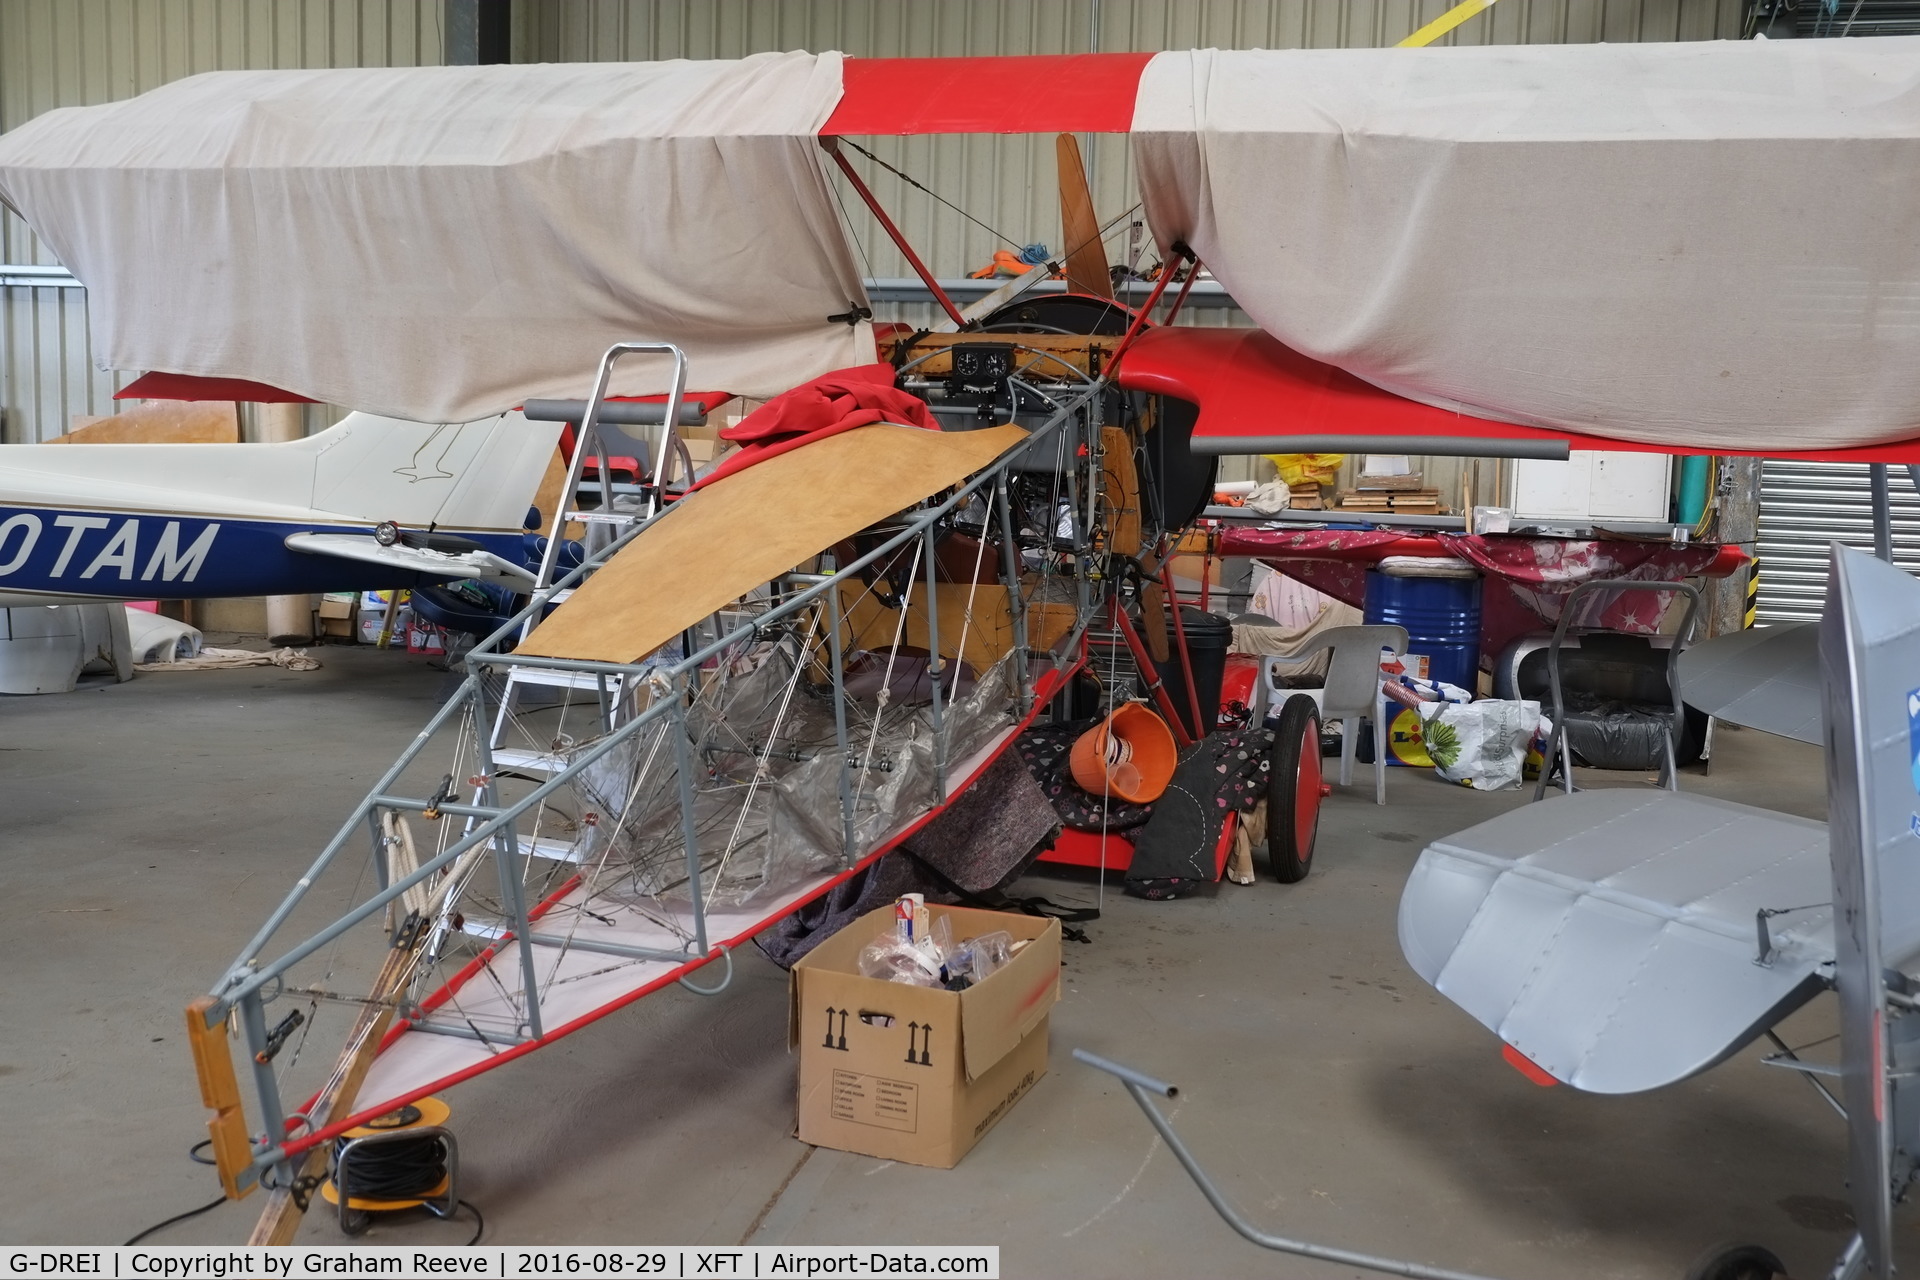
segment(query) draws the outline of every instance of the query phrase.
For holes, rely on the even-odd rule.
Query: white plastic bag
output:
[[[1466,703],[1437,703],[1421,706],[1423,741],[1439,775],[1444,779],[1481,790],[1500,790],[1520,785],[1527,747],[1541,719],[1538,701],[1488,700]]]

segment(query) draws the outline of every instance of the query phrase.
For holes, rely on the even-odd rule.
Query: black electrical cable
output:
[[[485,1227],[484,1219],[479,1209],[472,1203],[463,1199],[458,1201],[456,1205],[464,1207],[473,1214],[476,1224],[476,1230],[470,1239],[466,1242],[469,1247],[479,1243],[484,1233]]]
[[[167,1227],[203,1214],[227,1202],[227,1197],[224,1194],[205,1205],[176,1215],[143,1230],[126,1241],[122,1247],[131,1247],[157,1232]]]
[[[349,1152],[349,1138],[336,1141],[333,1174],[336,1187],[350,1199],[393,1200],[423,1200],[438,1191],[447,1176],[448,1145],[440,1136],[428,1134],[417,1138],[394,1140],[356,1146]],[[485,1232],[485,1221],[480,1209],[470,1201],[458,1200],[455,1207],[465,1207],[473,1216],[477,1228],[467,1244],[478,1244]]]
[[[334,1178],[336,1186],[349,1198],[380,1200],[425,1199],[438,1189],[447,1176],[447,1147],[441,1136],[431,1135],[356,1145],[349,1138],[336,1141]]]
[[[436,1135],[412,1141],[398,1141],[373,1145],[354,1151],[351,1163],[351,1196],[370,1199],[419,1199],[437,1189],[447,1173],[445,1143]],[[146,1228],[125,1242],[122,1247],[131,1247],[163,1229],[211,1211],[228,1201],[224,1194],[209,1203],[173,1216]],[[456,1201],[456,1207],[465,1207],[475,1219],[476,1230],[466,1244],[477,1245],[485,1233],[485,1218],[474,1203],[463,1199]],[[191,1145],[188,1155],[196,1164],[216,1164],[198,1153],[212,1144],[210,1138]],[[336,1146],[336,1180],[341,1178],[338,1157],[347,1140],[342,1139]]]

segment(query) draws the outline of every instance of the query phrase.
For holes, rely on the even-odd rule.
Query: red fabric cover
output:
[[[1722,547],[1707,542],[1682,546],[1614,540],[1580,540],[1438,533],[1412,538],[1392,530],[1222,530],[1220,554],[1254,555],[1275,570],[1357,608],[1364,608],[1365,572],[1384,555],[1428,553],[1436,542],[1439,550],[1472,563],[1484,573],[1480,640],[1483,657],[1491,660],[1516,638],[1554,627],[1566,595],[1587,579],[1680,580],[1720,566]],[[1631,633],[1655,632],[1671,593],[1599,593],[1583,600],[1577,625]]]
[[[697,489],[771,457],[856,427],[885,422],[937,431],[941,430],[923,400],[895,388],[893,366],[883,362],[836,371],[813,380],[772,399],[737,424],[721,431],[719,436],[742,447],[691,488]]]
[[[831,372],[777,396],[737,424],[720,432],[721,438],[745,446],[769,441],[777,437],[809,433],[831,426],[842,428],[887,420],[934,430],[939,429],[924,401],[894,387],[894,370],[889,363],[877,363]],[[859,422],[847,421],[857,415]]]
[[[143,374],[114,395],[114,400],[131,399],[198,401],[234,401],[260,403],[316,403],[306,397],[260,383],[240,379],[207,377],[154,371]]]
[[[1123,388],[1173,396],[1200,405],[1194,440],[1216,440],[1250,436],[1339,434],[1428,436],[1530,441],[1567,441],[1573,449],[1634,451],[1688,455],[1729,454],[1739,451],[1623,440],[1531,427],[1474,417],[1407,399],[1296,352],[1262,330],[1159,326],[1142,332],[1118,366],[1117,380]],[[1887,444],[1802,451],[1768,450],[1764,456],[1777,459],[1906,463],[1920,461],[1919,438]]]
[[[958,57],[846,58],[842,71],[842,97],[820,133],[824,136],[1093,132],[1127,133],[1132,127],[1138,83],[1152,53],[1125,52],[1053,55]]]

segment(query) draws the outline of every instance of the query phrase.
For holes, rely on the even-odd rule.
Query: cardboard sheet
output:
[[[634,662],[733,600],[857,532],[971,475],[1025,438],[1026,431],[1010,425],[969,432],[938,432],[878,423],[848,431],[760,463],[688,496],[596,573],[519,646],[519,652],[551,657],[614,662]]]

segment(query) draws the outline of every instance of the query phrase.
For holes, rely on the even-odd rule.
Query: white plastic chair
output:
[[[1370,716],[1373,724],[1377,804],[1385,805],[1386,778],[1386,714],[1380,667],[1384,651],[1395,657],[1405,653],[1410,640],[1406,628],[1396,625],[1363,625],[1331,628],[1315,637],[1298,654],[1263,659],[1260,679],[1256,682],[1256,718],[1262,720],[1270,703],[1301,691],[1315,694],[1323,720],[1338,719],[1342,722],[1340,785],[1351,786],[1361,716]],[[1280,667],[1296,665],[1323,650],[1331,650],[1329,670],[1322,690],[1291,690],[1277,684]]]

